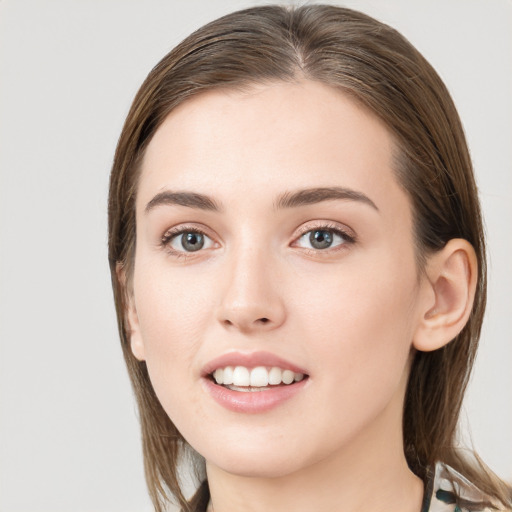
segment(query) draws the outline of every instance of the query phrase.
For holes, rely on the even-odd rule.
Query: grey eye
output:
[[[332,245],[333,241],[333,233],[329,231],[325,230],[314,230],[316,231],[311,231],[309,237],[309,241],[312,247],[316,249],[323,249],[328,248]]]
[[[170,245],[172,249],[178,252],[196,252],[202,249],[207,249],[213,245],[213,241],[207,236],[199,232],[193,231],[185,231],[174,236],[170,242]]]
[[[181,244],[183,248],[187,251],[191,252],[199,250],[204,246],[204,236],[199,233],[186,233],[181,235]]]
[[[351,238],[339,230],[331,229],[324,229],[320,228],[311,230],[303,234],[298,240],[297,245],[304,248],[318,250],[323,250],[331,248],[350,242]]]

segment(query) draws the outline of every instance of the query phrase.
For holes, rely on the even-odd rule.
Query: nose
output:
[[[277,328],[283,324],[286,316],[284,300],[280,288],[278,265],[272,262],[272,258],[268,256],[268,252],[255,250],[253,246],[245,249],[241,248],[232,254],[224,269],[225,277],[222,296],[217,314],[218,321],[228,330],[237,330],[246,334],[270,331]]]

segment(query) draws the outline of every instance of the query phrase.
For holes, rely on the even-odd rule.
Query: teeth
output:
[[[277,367],[272,367],[269,373],[268,381],[269,379],[269,384],[274,385],[279,385],[282,381],[282,371],[281,369]]]
[[[241,388],[249,387],[262,388],[271,385],[276,386],[282,383],[288,385],[294,382],[301,382],[304,378],[304,374],[300,373],[296,373],[288,369],[284,370],[278,367],[268,368],[261,366],[250,369],[242,366],[228,366],[224,368],[219,368],[214,371],[213,376],[217,384]]]
[[[223,379],[222,384],[233,384],[233,367],[229,366],[223,369]]]
[[[224,370],[220,368],[216,370],[215,371],[213,375],[215,380],[217,384],[222,384],[223,382]]]
[[[250,386],[250,373],[247,368],[240,366],[236,366],[233,372],[233,385],[238,386]]]
[[[282,376],[282,380],[284,384],[291,384],[293,381],[294,383],[294,379],[295,373],[290,370],[284,370]]]
[[[269,381],[269,376],[268,372],[265,367],[256,367],[251,370],[250,375],[250,387],[263,387],[268,385]]]

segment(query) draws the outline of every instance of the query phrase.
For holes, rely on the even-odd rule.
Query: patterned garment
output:
[[[427,480],[421,512],[493,512],[500,510],[497,506],[493,506],[493,501],[464,477],[448,465],[438,462],[430,473],[430,477]],[[213,512],[213,508],[210,500],[207,507],[206,512]]]
[[[435,471],[431,471],[431,476],[428,480],[425,489],[424,501],[421,512],[489,512],[500,510],[497,506],[493,505],[493,501],[463,476],[448,465],[438,462],[435,466]]]

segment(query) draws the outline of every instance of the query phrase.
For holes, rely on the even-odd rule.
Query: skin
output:
[[[373,115],[339,91],[312,81],[259,85],[245,91],[219,91],[204,93],[175,108],[157,131],[145,153],[136,204],[137,237],[132,300],[128,314],[133,354],[147,363],[153,386],[166,412],[189,443],[205,458],[215,512],[279,510],[372,510],[419,511],[423,492],[423,483],[407,468],[402,445],[402,409],[412,351],[416,343],[427,351],[441,346],[456,334],[467,318],[475,275],[469,248],[461,241],[453,244],[422,273],[418,272],[414,251],[411,206],[393,171],[394,140],[385,126]],[[305,369],[309,378],[302,391],[278,407],[257,415],[229,411],[212,400],[201,383],[201,369],[211,360],[233,350],[240,352],[269,351]],[[344,187],[365,195],[376,206],[354,199],[337,199],[289,208],[275,208],[277,199],[285,193],[316,187]],[[164,191],[186,191],[207,195],[222,208],[218,211],[165,203],[146,210],[152,199]],[[204,250],[186,253],[177,237],[165,245],[162,241],[170,229],[200,228],[208,236]],[[333,247],[320,250],[312,247],[303,233],[327,226],[350,234],[336,239]]]

